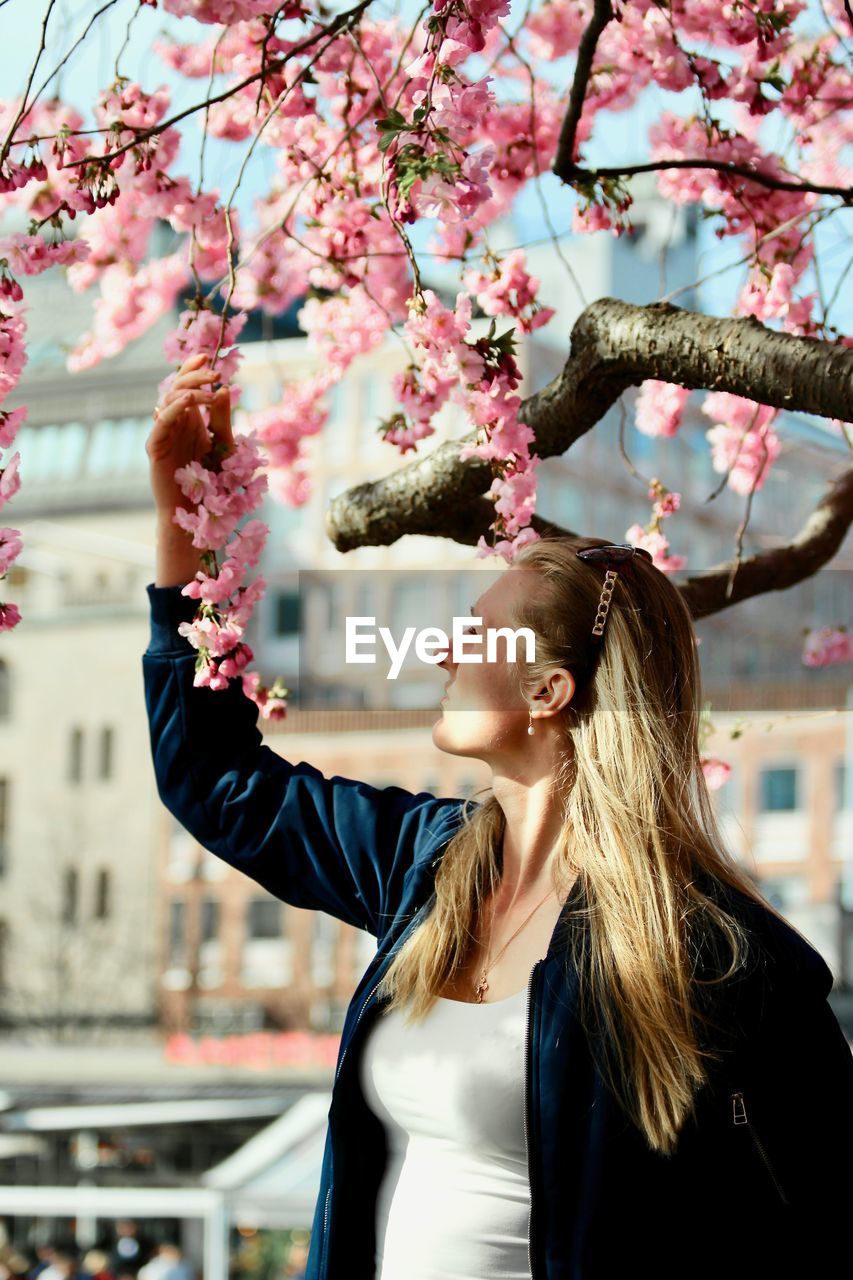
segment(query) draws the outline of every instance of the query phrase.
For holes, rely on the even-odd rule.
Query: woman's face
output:
[[[479,656],[482,660],[477,662],[453,661],[453,652],[447,652],[438,665],[447,673],[446,693],[441,703],[441,716],[433,727],[433,740],[436,746],[449,753],[480,758],[489,763],[506,760],[522,752],[528,756],[538,731],[540,743],[544,738],[545,719],[541,718],[545,709],[557,710],[569,701],[574,691],[574,682],[570,673],[562,668],[553,668],[548,681],[539,692],[545,695],[534,700],[534,738],[527,734],[530,704],[518,684],[518,672],[511,661],[512,653],[507,635],[495,637],[496,661],[488,662],[487,629],[504,627],[512,631],[519,625],[512,618],[513,609],[536,590],[537,575],[534,570],[507,569],[487,590],[472,600],[472,614],[483,620],[472,624],[464,630],[467,637],[480,636],[481,645],[466,645],[466,654]],[[525,657],[525,637],[519,634],[516,638],[516,655],[522,665]]]

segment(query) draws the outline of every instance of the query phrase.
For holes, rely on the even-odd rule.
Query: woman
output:
[[[445,654],[448,697],[432,735],[439,749],[487,761],[492,787],[481,805],[324,775],[308,763],[290,764],[262,743],[255,708],[236,682],[220,693],[193,686],[195,652],[176,629],[196,608],[179,590],[198,569],[198,553],[170,516],[182,499],[171,478],[176,467],[205,454],[210,444],[198,408],[207,403],[213,435],[233,448],[226,393],[206,389],[214,374],[199,359],[186,362],[157,416],[147,447],[159,517],[156,582],[149,585],[152,631],[143,664],[155,775],[162,802],[202,844],[291,905],[321,910],[373,933],[378,948],[354,995],[344,1022],[307,1273],[311,1280],[605,1280],[641,1267],[662,1278],[824,1275],[842,1239],[842,1187],[853,1148],[853,1057],[827,1001],[833,975],[819,954],[764,899],[724,850],[698,758],[700,686],[694,631],[678,589],[643,556],[587,538],[544,539],[529,546],[475,603],[484,627],[530,627],[536,638],[535,662],[455,663]]]

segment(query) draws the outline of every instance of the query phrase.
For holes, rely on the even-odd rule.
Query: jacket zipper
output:
[[[327,1190],[324,1209],[323,1230],[323,1251],[320,1272],[321,1276],[325,1276],[325,1271],[328,1248],[328,1224],[329,1202],[332,1188],[331,1183]]]
[[[778,1193],[783,1203],[788,1204],[787,1199],[757,1134],[747,1115],[743,1091],[734,1091],[731,1095],[733,1110],[733,1125],[746,1124],[749,1128],[752,1139],[772,1179]]]
[[[335,1074],[336,1083],[351,1043],[363,1014],[383,978],[379,978],[374,985],[363,1003],[351,1032],[349,1042],[345,1047]],[[433,898],[429,898],[421,907],[388,952],[388,958],[394,955],[405,939],[413,930],[422,915],[431,904]]]
[[[530,1206],[528,1220],[528,1262],[531,1280],[535,1280],[532,1238],[534,1183],[533,1171],[531,1167],[531,1142],[528,1098],[530,1087],[530,1069],[532,1057],[531,1013],[532,988],[539,961],[532,968],[529,979],[527,992],[524,1067],[523,1117],[530,1197]]]

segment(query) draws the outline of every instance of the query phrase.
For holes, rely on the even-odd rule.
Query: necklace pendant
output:
[[[481,1003],[483,1002],[484,993],[488,990],[489,986],[488,982],[486,980],[486,971],[484,970],[479,983],[476,988],[476,1002]]]

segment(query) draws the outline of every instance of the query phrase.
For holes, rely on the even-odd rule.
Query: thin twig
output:
[[[5,161],[12,143],[15,130],[30,108],[31,104],[28,104],[28,97],[39,62],[45,49],[47,28],[56,0],[50,0],[42,22],[39,47],[32,65],[22,97],[21,104],[0,151],[0,168]]]

